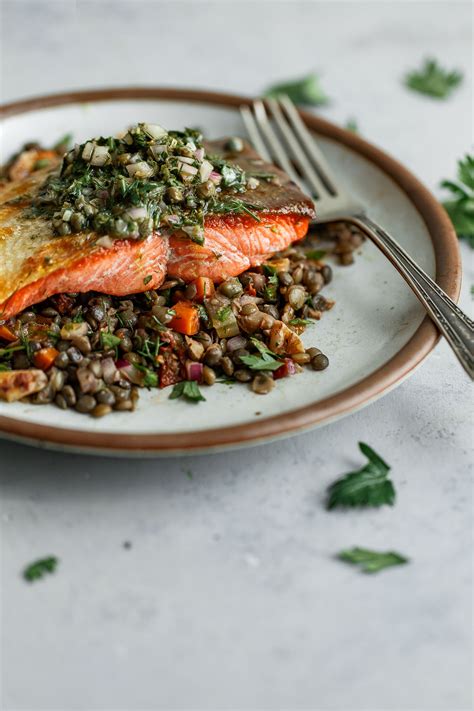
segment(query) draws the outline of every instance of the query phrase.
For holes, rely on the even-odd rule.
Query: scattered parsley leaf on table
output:
[[[412,71],[405,76],[405,82],[406,86],[415,91],[436,98],[443,99],[448,97],[451,93],[461,82],[463,78],[462,73],[456,70],[448,71],[442,68],[435,59],[426,59],[422,65],[421,69]]]
[[[58,562],[58,558],[51,556],[46,558],[37,560],[26,567],[23,572],[23,578],[29,582],[32,582],[43,577],[46,574],[50,574],[55,572]]]
[[[328,489],[327,509],[330,510],[336,507],[348,507],[367,506],[378,507],[385,504],[393,505],[395,498],[395,491],[392,481],[387,478],[390,467],[374,450],[365,443],[359,442],[359,447],[362,453],[367,457],[368,461],[361,469],[351,472],[334,482]]]
[[[359,131],[358,124],[355,118],[351,117],[346,121],[345,127],[347,131],[348,130],[354,133],[358,133]]]
[[[342,551],[338,554],[338,558],[345,562],[360,566],[363,572],[368,573],[376,573],[388,567],[409,563],[409,559],[393,551],[383,552],[379,552],[357,547],[353,548]]]
[[[448,190],[452,195],[452,199],[443,202],[443,205],[447,211],[459,238],[467,241],[471,248],[474,248],[474,156],[468,155],[459,161],[457,173],[458,182],[443,180],[441,186]]]
[[[201,393],[196,381],[180,381],[174,385],[173,389],[170,395],[169,394],[169,399],[177,399],[181,397],[194,402],[205,401],[206,399]]]
[[[263,94],[268,97],[275,98],[281,95],[287,95],[295,104],[299,104],[311,106],[318,106],[328,104],[328,98],[320,87],[319,78],[315,73],[311,73],[300,79],[275,84],[269,87]]]

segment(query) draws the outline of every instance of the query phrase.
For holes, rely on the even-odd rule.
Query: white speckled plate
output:
[[[330,357],[330,368],[319,373],[308,370],[298,376],[278,381],[278,386],[267,396],[255,395],[244,386],[219,384],[205,390],[206,402],[195,405],[168,399],[168,390],[143,392],[135,413],[116,413],[99,421],[53,407],[0,403],[0,434],[42,445],[125,455],[180,453],[246,445],[327,422],[365,405],[397,384],[423,360],[437,341],[437,334],[414,295],[381,253],[369,242],[363,245],[352,268],[334,266],[334,280],[324,293],[336,300],[336,307],[303,335],[307,345],[315,345]],[[112,134],[137,121],[157,122],[167,127],[200,126],[208,137],[244,134],[237,109],[243,98],[190,91],[147,89],[109,90],[45,97],[2,107],[2,160],[30,139],[49,145],[69,131],[78,142],[95,135]],[[358,137],[306,113],[305,120],[315,133],[331,165],[346,187],[368,206],[371,216],[387,228],[425,270],[437,280],[452,298],[457,298],[459,286],[459,257],[456,238],[446,215],[426,189],[402,166]]]

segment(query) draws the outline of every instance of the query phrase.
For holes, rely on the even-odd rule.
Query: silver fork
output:
[[[241,106],[241,114],[252,143],[259,154],[266,160],[277,164],[306,192],[310,190],[314,197],[317,207],[317,224],[338,220],[346,221],[356,225],[371,239],[397,269],[419,299],[438,328],[445,337],[469,376],[474,380],[474,323],[413,260],[403,248],[379,225],[366,214],[366,209],[339,185],[317,143],[304,124],[294,105],[288,97],[282,96],[277,99],[255,100],[251,108],[245,105]],[[295,171],[294,164],[298,165],[301,176]],[[278,128],[278,133],[274,127],[274,123]]]

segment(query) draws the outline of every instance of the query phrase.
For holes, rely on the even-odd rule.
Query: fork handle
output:
[[[434,323],[445,337],[460,362],[470,377],[474,380],[474,323],[414,261],[400,245],[382,228],[367,216],[363,215],[350,216],[349,221],[358,226],[380,249],[396,268],[425,307]]]

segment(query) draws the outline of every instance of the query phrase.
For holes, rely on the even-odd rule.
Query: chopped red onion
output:
[[[205,155],[205,151],[203,147],[196,149],[195,153],[195,157],[199,162],[203,161]]]
[[[155,157],[159,157],[162,153],[166,152],[167,148],[166,144],[155,144],[151,146],[150,147],[150,151],[153,155]]]
[[[191,157],[179,155],[178,158],[179,162],[181,162],[189,165],[193,165],[195,161],[195,159]]]
[[[130,177],[145,178],[151,177],[153,174],[153,169],[148,163],[144,161],[139,161],[141,162],[128,164],[126,167],[128,173]]]
[[[205,160],[204,160],[201,165],[199,169],[199,171],[201,182],[206,182],[210,177],[213,171],[213,166],[209,161]]]
[[[122,375],[126,378],[133,384],[143,386],[145,374],[141,371],[137,369],[134,365],[126,361],[127,365],[119,368]]]
[[[109,384],[113,383],[116,377],[117,371],[114,361],[112,357],[107,357],[101,361],[102,375],[105,383]]]
[[[82,156],[81,156],[85,161],[89,162],[91,158],[94,151],[95,144],[92,142],[87,142],[84,147],[82,152]]]
[[[186,376],[188,380],[194,380],[200,382],[202,380],[203,370],[203,364],[198,362],[190,361],[186,361],[185,367],[186,369]]]
[[[222,176],[217,172],[216,171],[212,171],[210,174],[209,179],[214,183],[218,185],[221,181],[222,180]]]
[[[245,348],[247,343],[247,339],[242,336],[235,336],[227,340],[227,346],[226,348],[228,352],[233,352],[241,348]]]
[[[154,139],[158,139],[166,136],[168,132],[164,128],[157,124],[144,124],[143,128],[146,133]]]
[[[110,159],[110,154],[106,146],[96,146],[94,150],[93,154],[90,160],[90,164],[94,166],[99,166],[97,167],[104,166]]]
[[[142,219],[148,217],[148,213],[146,207],[142,206],[128,209],[126,213],[130,218],[135,219]]]
[[[114,242],[109,235],[105,235],[96,240],[96,245],[107,248],[111,248],[113,246]]]

